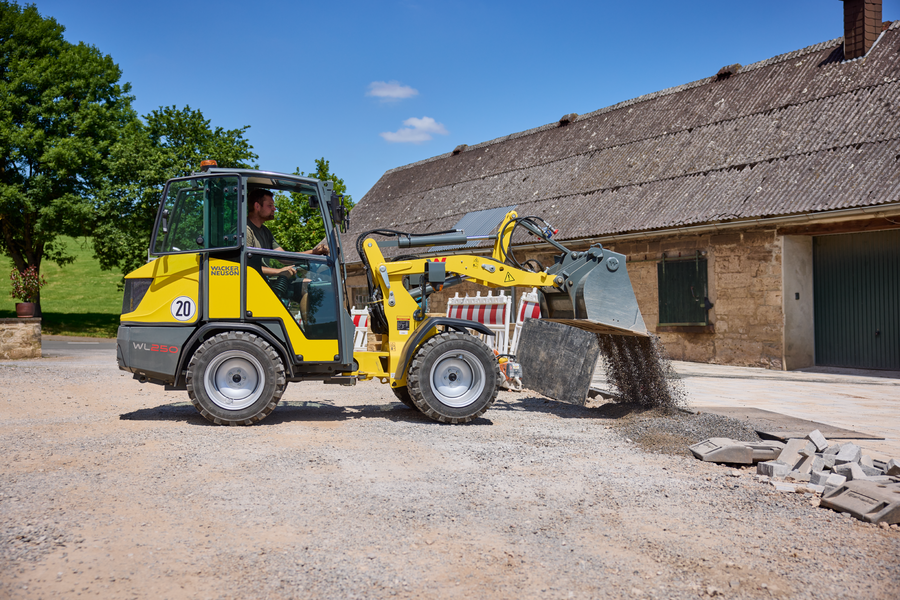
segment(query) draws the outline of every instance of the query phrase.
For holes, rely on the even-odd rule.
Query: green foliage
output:
[[[220,168],[254,168],[248,163],[258,158],[244,134],[250,126],[228,130],[218,127],[213,128],[199,110],[193,110],[188,106],[180,110],[173,106],[156,109],[143,117],[144,121],[132,123],[123,133],[110,155],[111,174],[103,195],[98,198],[98,218],[95,230],[95,252],[104,269],[117,268],[124,273],[130,272],[146,261],[150,238],[165,181],[170,178],[186,176],[200,170],[200,161],[208,159],[215,159]]]
[[[128,131],[137,117],[131,106],[130,84],[120,84],[121,71],[109,56],[86,44],[71,44],[63,38],[64,28],[52,18],[43,18],[32,4],[23,8],[12,2],[0,1],[0,124],[0,250],[9,255],[19,272],[32,265],[39,270],[44,257],[62,266],[74,259],[57,239],[61,234],[78,235],[90,229],[94,214],[91,199],[103,185],[108,175],[109,166],[106,159],[124,131]]]
[[[38,275],[37,268],[32,265],[21,272],[17,269],[13,268],[10,275],[11,286],[10,297],[21,300],[23,302],[32,302],[39,296],[41,288],[47,283],[43,276]]]
[[[275,199],[277,210],[275,220],[266,224],[284,250],[299,252],[310,250],[325,237],[325,228],[318,208],[311,208],[308,195],[292,193],[288,195],[279,194]],[[347,189],[343,179],[330,172],[330,163],[323,158],[315,160],[316,172],[307,174],[295,169],[295,174],[325,181],[332,181],[335,193],[343,195],[343,203],[348,214],[354,205],[351,196],[346,194]]]

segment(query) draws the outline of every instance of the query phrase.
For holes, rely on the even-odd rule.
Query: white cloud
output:
[[[394,101],[412,97],[418,95],[419,92],[415,89],[408,86],[402,85],[397,81],[384,82],[382,81],[375,81],[370,84],[365,96],[371,96],[379,98],[383,101]]]
[[[436,122],[433,118],[425,116],[421,118],[409,118],[403,122],[404,127],[395,132],[384,132],[379,134],[388,142],[409,143],[420,143],[426,141],[431,140],[433,134],[447,135],[449,133],[443,124]]]

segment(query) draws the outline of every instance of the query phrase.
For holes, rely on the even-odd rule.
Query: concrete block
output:
[[[810,474],[799,471],[794,470],[789,473],[784,479],[801,482],[806,482],[810,480]]]
[[[842,485],[847,481],[846,477],[835,473],[830,473],[824,482],[818,482],[822,485],[833,487],[838,487]]]
[[[727,463],[740,464],[752,464],[752,450],[742,442],[726,438],[711,438],[688,447],[695,457],[705,462]]]
[[[806,486],[807,489],[814,493],[821,494],[826,490],[825,486],[809,483]]]
[[[696,458],[706,462],[741,464],[753,464],[761,461],[774,459],[780,454],[784,445],[778,441],[755,442],[748,442],[738,441],[727,438],[712,438],[693,445],[689,448]]]
[[[860,457],[859,463],[861,466],[865,466],[874,467],[874,461],[871,456],[863,453]]]
[[[884,523],[891,524],[900,523],[900,484],[883,484],[865,480],[861,481],[849,481],[844,485],[824,495],[820,505],[841,512],[846,512],[858,519],[872,523]]]
[[[826,468],[824,459],[821,454],[816,454],[813,459],[811,467],[810,472],[817,471],[824,471]]]
[[[848,481],[866,479],[867,475],[866,474],[858,463],[854,462],[836,465],[832,472],[845,477]]]
[[[799,473],[808,474],[811,472],[813,463],[815,458],[815,453],[807,453],[808,455],[801,454],[800,460],[793,466],[792,470]]]
[[[835,458],[835,465],[851,463],[858,463],[861,456],[861,448],[853,443],[847,443],[842,445],[838,453]]]
[[[830,445],[823,453],[823,454],[828,455],[835,455],[839,452],[841,445],[839,444],[833,444],[835,445]]]
[[[870,477],[881,476],[885,474],[882,470],[876,467],[872,466],[865,465],[861,463],[857,466],[865,473],[866,477]]]
[[[781,482],[774,482],[774,481],[770,483],[775,489],[776,491],[785,492],[796,492],[798,486],[794,484]]]
[[[832,469],[835,465],[836,458],[836,454],[822,454],[821,457],[825,468]]]
[[[900,476],[900,463],[895,459],[890,459],[886,465],[885,474],[893,476]]]
[[[828,445],[827,441],[821,432],[817,429],[807,434],[806,438],[814,443],[816,447],[817,451],[821,452],[827,449]]]
[[[815,451],[815,444],[805,439],[793,438],[788,440],[784,448],[777,458],[778,461],[791,465],[796,464],[801,459],[800,451],[808,449]]]
[[[780,461],[765,461],[757,464],[757,473],[771,478],[782,478],[791,471],[791,465],[789,465]]]
[[[817,470],[813,470],[810,474],[810,483],[814,485],[824,485],[828,477],[833,474]]]

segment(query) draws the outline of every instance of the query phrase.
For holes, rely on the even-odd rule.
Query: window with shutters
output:
[[[658,263],[659,315],[659,326],[709,326],[708,312],[712,305],[708,298],[707,271],[707,259],[699,256],[690,259],[674,260],[664,260]]]

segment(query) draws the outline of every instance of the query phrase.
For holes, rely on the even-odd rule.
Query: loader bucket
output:
[[[564,285],[559,288],[542,288],[540,292],[541,312],[544,319],[565,324],[595,333],[644,337],[648,335],[628,274],[624,255],[596,247],[574,259],[556,265],[547,271],[564,277]]]

